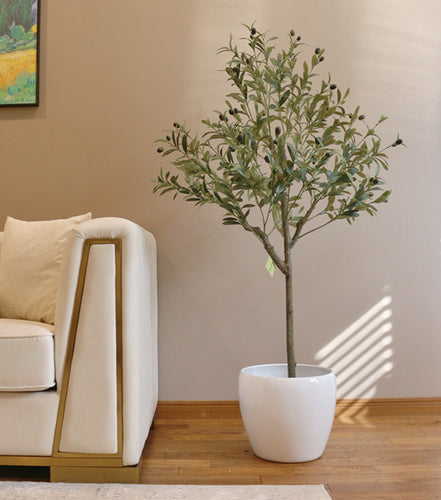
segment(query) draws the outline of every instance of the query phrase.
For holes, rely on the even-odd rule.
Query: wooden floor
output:
[[[400,402],[381,401],[357,404],[340,404],[325,454],[316,461],[300,464],[276,464],[259,459],[252,452],[243,427],[237,403],[233,402],[177,403],[160,403],[141,463],[141,483],[186,484],[324,484],[333,500],[413,499],[430,500],[441,499],[441,402],[437,400],[400,400]]]
[[[333,500],[396,500],[441,500],[441,400],[426,400],[383,400],[355,403],[340,403],[337,408],[337,414],[328,444],[323,456],[314,462],[299,464],[278,464],[261,460],[253,454],[243,427],[237,402],[200,402],[160,403],[140,464],[141,483],[166,484],[324,484]],[[0,467],[0,480],[18,480],[49,481],[48,470],[44,468]]]

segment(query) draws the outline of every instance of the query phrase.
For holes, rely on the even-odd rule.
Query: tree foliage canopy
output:
[[[274,38],[260,32],[253,26],[247,27],[248,37],[240,41],[247,46],[243,51],[234,43],[231,34],[228,46],[220,48],[219,53],[227,53],[230,59],[224,69],[233,89],[226,97],[224,110],[216,111],[215,118],[203,120],[204,131],[201,138],[177,122],[161,141],[158,152],[164,156],[174,155],[173,163],[180,173],[163,172],[158,176],[154,190],[161,193],[174,192],[197,205],[216,204],[224,210],[223,224],[241,225],[260,240],[279,269],[286,274],[286,265],[269,240],[274,230],[288,239],[289,250],[304,236],[336,220],[344,219],[351,223],[362,211],[374,216],[378,204],[388,201],[390,190],[385,190],[381,172],[389,167],[385,149],[403,143],[399,136],[394,143],[383,149],[376,128],[387,118],[383,116],[370,126],[358,107],[348,112],[345,106],[350,89],[340,90],[330,76],[321,82],[317,72],[324,59],[324,49],[316,48],[308,60],[302,59],[304,44],[292,30],[289,34],[287,48],[277,51]],[[261,223],[256,225],[256,212]],[[289,231],[282,229],[285,221]]]

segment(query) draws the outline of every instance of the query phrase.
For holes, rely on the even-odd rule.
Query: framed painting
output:
[[[39,40],[40,0],[0,0],[0,106],[38,106],[39,102]]]

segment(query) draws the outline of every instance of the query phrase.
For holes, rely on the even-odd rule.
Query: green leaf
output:
[[[297,158],[297,156],[295,148],[294,149],[293,145],[288,143],[287,145],[288,151],[292,161],[295,162],[296,162]]]
[[[374,203],[378,203],[387,202],[389,197],[391,193],[391,190],[386,190],[388,191],[385,191],[377,198],[372,202]]]
[[[223,225],[241,225],[239,221],[236,218],[232,217],[224,217],[222,221]]]
[[[309,69],[308,71],[308,66],[306,62],[307,61],[304,61],[303,66],[303,80],[306,81],[307,79],[308,73]]]
[[[334,210],[334,206],[335,196],[329,196],[328,203],[325,210],[326,212],[330,212],[330,211]]]
[[[284,93],[281,97],[279,101],[278,106],[280,107],[286,102],[290,95],[290,90],[288,90],[284,92]]]

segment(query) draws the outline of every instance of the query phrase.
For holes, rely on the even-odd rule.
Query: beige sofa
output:
[[[17,299],[3,291],[4,306],[8,317],[3,317],[1,290],[0,298],[0,465],[30,465],[50,467],[52,481],[95,482],[137,482],[139,460],[156,410],[158,389],[157,364],[157,313],[156,246],[153,235],[132,222],[118,218],[99,218],[77,223],[69,232],[63,249],[57,282],[53,325],[45,322],[19,318],[27,314],[8,312],[8,301],[20,301],[20,292]],[[20,243],[16,249],[6,248],[6,228],[0,235],[0,282],[10,253],[12,260],[19,257],[19,250],[29,246]],[[16,278],[12,278],[10,289],[15,291]],[[18,225],[17,234],[21,238],[22,227]],[[26,299],[25,309],[32,300]]]

